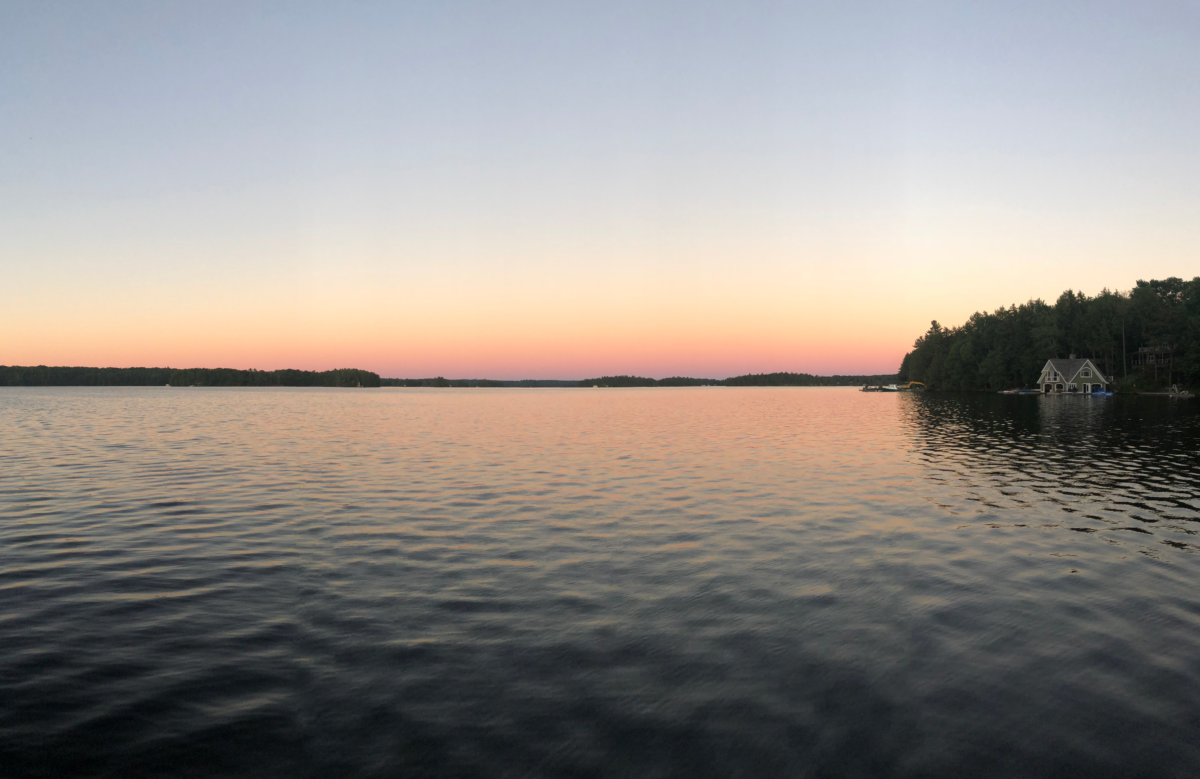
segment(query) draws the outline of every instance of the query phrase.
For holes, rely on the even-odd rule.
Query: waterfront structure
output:
[[[1044,393],[1068,393],[1075,392],[1086,393],[1106,391],[1111,379],[1103,374],[1090,359],[1078,359],[1072,354],[1068,359],[1052,358],[1047,361],[1038,380],[1038,385]]]
[[[1157,381],[1161,370],[1169,382],[1173,366],[1173,347],[1169,345],[1141,346],[1137,351],[1131,355],[1131,368],[1148,377],[1152,376]]]

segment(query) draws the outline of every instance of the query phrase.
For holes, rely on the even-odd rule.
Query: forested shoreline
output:
[[[841,375],[821,376],[804,373],[771,373],[769,374],[751,374],[728,378],[723,383],[728,386],[857,386],[866,384],[875,385],[897,382],[897,374],[871,375]]]
[[[534,388],[557,387],[577,387],[579,382],[571,380],[500,380],[478,379],[447,379],[441,376],[429,378],[381,378],[381,387],[407,387],[416,388],[423,387],[444,388],[455,387],[459,388],[482,387],[498,388],[509,387]]]
[[[750,374],[720,379],[672,377],[659,380],[633,376],[607,376],[579,381],[579,386],[621,387],[682,386],[857,386],[868,384],[892,383],[897,380],[896,375],[843,375],[821,376],[804,373],[770,373],[766,374]]]
[[[212,369],[56,367],[40,366],[0,366],[0,386],[140,386],[279,387],[476,387],[557,388],[593,387],[772,386],[848,386],[894,382],[896,375],[844,376],[819,376],[802,373],[751,374],[723,379],[676,377],[660,379],[632,376],[607,376],[582,380],[534,380],[448,379],[441,377],[415,379],[381,378],[376,373],[357,369],[340,369],[321,372],[286,369],[270,371],[217,368]]]
[[[23,366],[0,366],[0,386],[161,386],[169,384],[174,386],[249,387],[380,387],[380,377],[375,373],[358,369],[339,369],[319,372],[287,369],[269,371],[220,368],[213,369],[197,368],[178,369],[168,368],[119,368]]]
[[[1118,391],[1155,390],[1175,383],[1193,387],[1200,383],[1200,276],[1188,281],[1173,277],[1164,280],[1138,281],[1130,291],[1114,292],[1106,289],[1093,297],[1070,290],[1063,292],[1052,306],[1039,299],[990,312],[977,312],[959,327],[945,328],[935,321],[902,360],[899,381],[922,381],[931,389],[956,390],[992,390],[1034,386],[1047,359],[1074,355],[1091,359],[1112,381]],[[1157,357],[1148,363],[1147,352]]]
[[[670,377],[662,379],[625,375],[596,377],[582,380],[523,380],[447,379],[443,377],[417,379],[381,378],[381,386],[389,387],[650,387],[725,386],[855,386],[894,383],[897,379],[896,374],[878,375],[844,375],[820,376],[803,373],[771,373],[767,374],[750,374],[722,379],[683,377]]]

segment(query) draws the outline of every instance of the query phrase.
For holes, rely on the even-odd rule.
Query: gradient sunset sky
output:
[[[1200,275],[1200,2],[717,3],[698,2],[58,3],[6,1],[0,10],[0,364],[362,368],[401,377],[577,378],[618,373],[715,377],[782,370],[827,374],[891,372],[932,318],[954,326],[975,311],[1076,290],[1127,289],[1139,278]]]

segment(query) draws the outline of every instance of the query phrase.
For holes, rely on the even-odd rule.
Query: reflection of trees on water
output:
[[[1105,539],[1115,543],[1136,533],[1144,543],[1154,536],[1176,549],[1200,549],[1200,470],[1195,462],[1200,436],[1200,415],[1190,401],[1173,401],[1168,398],[1099,398],[1060,396],[1021,396],[930,394],[905,397],[901,420],[911,437],[913,457],[925,468],[928,498],[941,509],[959,517],[1019,511],[1017,522],[1060,524],[1081,533],[1105,531]]]

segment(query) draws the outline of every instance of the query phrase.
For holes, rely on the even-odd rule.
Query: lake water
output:
[[[844,388],[242,390],[139,388],[0,388],[0,774],[7,776],[617,777],[786,776],[1195,776],[1200,770],[1200,402],[1153,398],[1016,397],[861,393]]]

